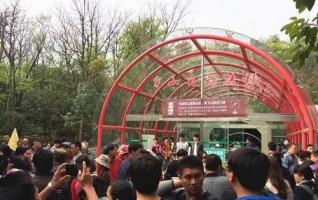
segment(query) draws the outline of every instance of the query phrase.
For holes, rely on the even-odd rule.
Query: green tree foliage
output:
[[[38,16],[30,19],[21,8],[19,0],[0,1],[0,132],[10,132],[16,127],[21,135],[43,135],[52,140],[56,135],[80,139],[83,132],[91,132],[95,128],[101,106],[106,95],[111,85],[129,61],[128,57],[139,53],[143,46],[155,38],[163,37],[172,32],[178,27],[185,14],[184,6],[180,6],[182,0],[177,0],[174,6],[164,9],[164,5],[150,4],[147,12],[128,21],[128,14],[113,7],[104,8],[99,0],[72,0],[69,10],[57,8],[54,25],[51,21],[51,16]],[[117,122],[122,119],[116,115],[119,111],[117,106],[127,100],[123,94],[114,95],[116,103],[110,108],[113,112],[111,121]]]
[[[291,22],[282,27],[282,31],[289,35],[291,41],[297,41],[297,51],[295,51],[293,58],[293,62],[296,62],[301,65],[304,64],[305,60],[314,52],[315,52],[317,56],[318,51],[318,11],[316,17],[312,19],[307,19],[303,18],[295,17],[290,18]],[[296,7],[300,13],[306,10],[311,11],[315,4],[315,0],[294,0]],[[318,59],[318,56],[315,57]]]
[[[136,54],[134,56],[138,55],[145,49],[144,45],[148,44],[154,39],[162,37],[164,33],[164,31],[162,28],[160,20],[151,18],[146,18],[148,19],[139,19],[138,22],[133,22],[129,24],[123,34],[119,39],[120,42],[122,47],[122,52],[124,55],[124,59],[130,58],[129,57],[131,53],[132,53]]]
[[[315,103],[318,103],[318,97],[317,93],[318,89],[318,85],[316,84],[318,75],[318,62],[317,57],[315,52],[311,52],[308,57],[300,67],[299,60],[294,60],[294,55],[296,55],[299,49],[298,50],[299,43],[303,41],[294,41],[290,42],[281,40],[276,36],[272,36],[266,41],[266,45],[273,51],[272,53],[276,54],[283,61],[292,67],[292,69],[295,73],[296,78],[300,80],[302,84],[303,84]]]
[[[7,131],[11,130],[16,127],[21,130],[27,117],[23,110],[24,95],[32,90],[31,75],[36,68],[44,49],[46,38],[45,26],[46,18],[39,18],[31,22],[26,16],[20,7],[19,1],[9,1],[1,7],[0,12],[0,65],[1,71],[0,86],[1,90],[0,99],[1,113],[3,117],[0,117],[0,126],[2,130]]]
[[[170,8],[168,8],[164,5],[149,5],[149,9],[144,13],[138,16],[137,20],[129,22],[112,47],[112,57],[107,63],[114,78],[118,77],[122,70],[134,59],[149,47],[157,42],[161,41],[174,31],[181,26],[182,21],[186,14],[186,6],[181,4],[181,0],[179,0]],[[153,70],[160,65],[157,63],[153,64],[153,60],[149,59],[145,59],[145,61],[138,63],[138,65],[127,73],[122,83],[132,88],[136,88],[152,70]],[[107,123],[116,123],[121,122],[123,113],[126,110],[122,110],[119,108],[125,108],[132,94],[133,93],[118,91],[112,96],[109,106],[108,112],[110,117],[106,119]],[[147,105],[144,97],[137,96],[129,113],[143,113],[143,110]],[[155,89],[152,84],[148,83],[143,90],[148,92],[148,94],[152,95]],[[155,75],[162,76],[168,71],[164,70],[161,70]]]

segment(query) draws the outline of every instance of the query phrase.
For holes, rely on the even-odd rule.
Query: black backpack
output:
[[[316,190],[306,185],[301,184],[298,186],[302,188],[313,196],[313,200],[318,200],[318,194]]]

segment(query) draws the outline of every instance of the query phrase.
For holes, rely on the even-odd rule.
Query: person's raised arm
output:
[[[67,164],[65,163],[61,165],[60,165],[57,170],[54,174],[51,180],[45,188],[39,193],[40,199],[44,200],[45,199],[49,196],[51,192],[55,190],[64,183],[68,180],[69,180],[70,176],[69,175],[65,175],[65,167]]]
[[[98,197],[95,190],[93,186],[93,179],[90,172],[90,168],[86,166],[86,164],[87,163],[83,162],[83,169],[79,171],[78,176],[78,181],[80,184],[80,185],[84,191],[86,195],[87,199],[88,200],[98,200]]]
[[[183,187],[181,182],[179,178],[175,178],[177,179],[162,181],[160,181],[156,192],[159,196],[164,196],[173,191],[176,189],[181,188]]]

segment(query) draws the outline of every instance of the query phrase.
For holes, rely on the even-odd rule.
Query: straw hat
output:
[[[61,148],[58,148],[54,149],[53,153],[56,154],[66,155],[67,153],[65,149]]]
[[[96,161],[96,162],[103,166],[107,168],[110,168],[110,158],[106,155],[102,154],[94,160]]]

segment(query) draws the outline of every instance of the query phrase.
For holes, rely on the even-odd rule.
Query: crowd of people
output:
[[[161,143],[157,138],[153,138],[153,145],[151,149],[145,149],[141,143],[135,142],[128,145],[122,145],[108,144],[103,150],[102,154],[96,157],[88,151],[89,141],[68,142],[63,139],[57,139],[54,144],[43,146],[40,141],[34,140],[31,145],[28,138],[23,138],[14,152],[8,145],[9,138],[4,135],[0,150],[0,199],[35,200],[41,199],[58,200],[68,199],[73,200],[85,199],[90,200],[109,199],[126,200],[237,200],[313,200],[317,198],[316,191],[316,175],[318,171],[318,152],[313,145],[307,145],[307,151],[300,150],[296,144],[289,144],[289,140],[285,140],[281,149],[276,142],[269,142],[267,155],[260,152],[258,147],[250,144],[245,147],[228,153],[226,162],[222,162],[221,158],[215,154],[207,154],[199,140],[199,135],[194,135],[192,143],[186,142],[184,134],[180,134],[177,142],[172,138],[164,138]]]

